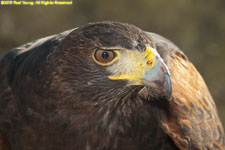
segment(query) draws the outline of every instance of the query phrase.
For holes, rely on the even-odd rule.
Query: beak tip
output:
[[[155,80],[151,81],[143,79],[143,81],[144,85],[155,88],[156,89],[157,89],[162,92],[165,97],[169,100],[171,99],[172,95],[172,86],[171,81],[169,76],[167,76],[164,81],[159,80]]]
[[[167,79],[167,80],[164,84],[165,93],[166,97],[170,100],[172,96],[172,85],[170,77],[167,77],[170,79]]]

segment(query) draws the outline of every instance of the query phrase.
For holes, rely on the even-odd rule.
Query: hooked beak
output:
[[[146,71],[144,75],[143,80],[144,85],[150,87],[155,88],[162,91],[165,95],[166,97],[170,98],[172,94],[172,86],[171,82],[170,75],[169,71],[167,67],[161,58],[157,57],[156,60],[155,65],[150,69]]]
[[[143,53],[132,51],[124,51],[126,52],[128,57],[121,57],[119,63],[115,65],[117,67],[111,66],[113,67],[108,70],[112,69],[114,73],[115,67],[117,71],[119,67],[120,72],[117,74],[113,74],[109,76],[109,79],[114,80],[128,80],[128,85],[145,85],[146,87],[150,87],[154,89],[157,89],[160,93],[164,93],[166,97],[170,98],[172,94],[172,88],[169,70],[156,50],[151,47],[146,47],[146,49],[143,58]]]

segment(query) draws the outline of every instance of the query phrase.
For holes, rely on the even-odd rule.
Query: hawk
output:
[[[0,60],[0,150],[165,150],[224,150],[225,141],[223,128],[220,121],[215,104],[202,77],[187,57],[178,47],[168,40],[154,33],[146,32],[133,25],[117,22],[98,22],[89,24],[51,36],[36,40],[13,49],[4,55]]]

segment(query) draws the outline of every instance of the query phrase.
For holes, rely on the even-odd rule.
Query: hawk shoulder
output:
[[[217,109],[215,105],[214,101],[202,77],[191,62],[188,59],[182,51],[174,44],[168,40],[154,33],[148,33],[155,42],[156,48],[164,60],[168,67],[170,71],[172,80],[172,87],[173,89],[172,98],[170,102],[170,114],[167,120],[162,122],[162,127],[165,132],[171,137],[176,145],[181,149],[224,149],[225,140],[224,139],[224,133],[222,125],[217,113]]]

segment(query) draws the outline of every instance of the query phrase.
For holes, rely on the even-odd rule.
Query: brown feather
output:
[[[173,89],[172,99],[170,103],[171,107],[171,115],[162,125],[166,133],[171,136],[177,146],[181,149],[223,149],[224,141],[223,137],[224,137],[223,129],[219,118],[217,114],[217,110],[214,102],[203,79],[191,62],[183,58],[185,58],[182,53],[176,52],[171,56],[169,65],[168,66],[171,72],[172,81]]]

